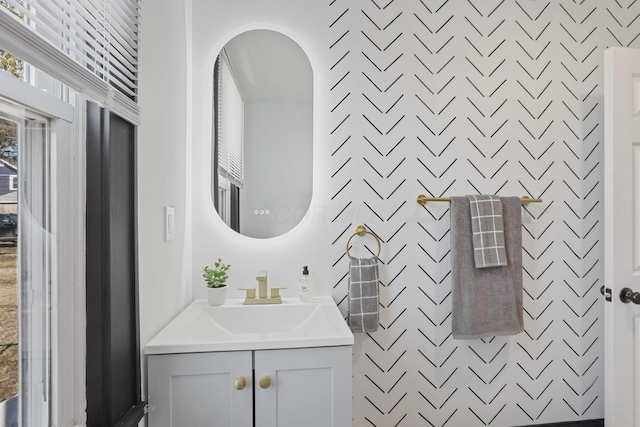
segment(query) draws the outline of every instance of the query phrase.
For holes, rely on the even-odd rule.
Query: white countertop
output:
[[[221,351],[252,350],[353,345],[354,337],[332,298],[326,296],[314,298],[313,302],[307,303],[300,302],[298,298],[283,298],[283,304],[243,306],[243,299],[228,299],[223,306],[209,306],[206,300],[195,300],[144,347],[146,355]]]

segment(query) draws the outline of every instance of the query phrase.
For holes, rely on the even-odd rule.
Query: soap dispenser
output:
[[[304,266],[303,269],[302,275],[299,280],[299,297],[302,302],[311,302],[313,296],[312,291],[312,279],[309,275],[308,266]]]

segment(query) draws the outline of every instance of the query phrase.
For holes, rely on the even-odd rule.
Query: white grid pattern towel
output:
[[[378,280],[378,260],[376,256],[371,258],[351,258],[349,267],[348,286],[348,323],[352,332],[373,332],[379,329],[379,303]]]
[[[470,205],[474,259],[476,268],[481,268],[501,266],[507,266],[507,260],[504,237],[504,227],[502,211],[502,203],[499,197],[492,195],[469,195],[468,198]]]

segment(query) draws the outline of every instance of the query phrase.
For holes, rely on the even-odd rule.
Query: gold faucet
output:
[[[257,277],[256,275],[256,279],[258,282],[258,297],[261,298],[267,298],[267,288],[268,290],[267,281],[267,271],[265,270],[259,270]]]
[[[282,299],[278,291],[287,288],[281,287],[272,287],[271,290],[270,296],[267,296],[268,292],[267,277],[267,270],[260,270],[255,278],[258,282],[258,295],[256,298],[255,288],[241,288],[246,291],[246,295],[244,305],[269,304],[282,304]]]

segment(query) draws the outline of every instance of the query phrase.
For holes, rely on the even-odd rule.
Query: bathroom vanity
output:
[[[275,306],[244,306],[241,300],[228,300],[224,306],[213,307],[200,300],[194,301],[146,346],[148,382],[149,427],[201,427],[208,426],[251,427],[351,427],[352,355],[353,336],[331,297],[319,297],[312,303],[300,303],[297,298],[283,298],[283,304]]]

